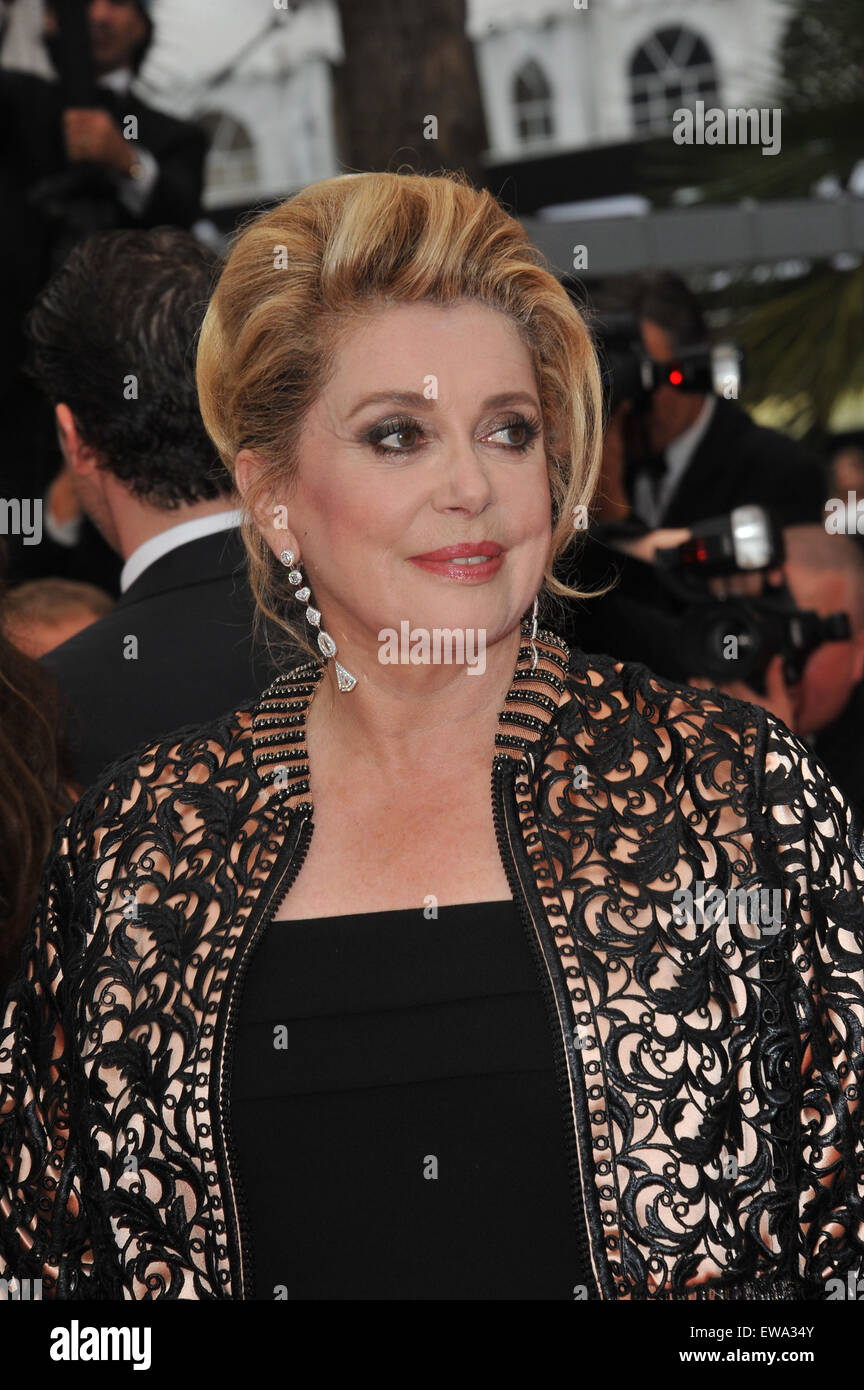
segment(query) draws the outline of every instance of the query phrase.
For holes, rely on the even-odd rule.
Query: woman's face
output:
[[[341,339],[330,381],[306,416],[300,436],[296,485],[275,500],[285,506],[289,531],[267,527],[267,540],[277,556],[286,545],[294,549],[325,628],[338,643],[340,659],[350,666],[350,652],[380,652],[379,632],[407,620],[413,628],[483,629],[487,648],[513,631],[541,585],[551,539],[550,500],[539,397],[530,354],[514,324],[502,313],[466,301],[446,308],[424,303],[384,307],[363,319]],[[449,546],[462,561],[485,549],[499,552],[497,559],[459,565],[450,560],[417,560]]]

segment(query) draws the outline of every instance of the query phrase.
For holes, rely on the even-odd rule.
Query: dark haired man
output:
[[[628,457],[627,482],[632,510],[648,527],[681,527],[727,512],[742,504],[760,504],[771,508],[785,525],[821,521],[827,480],[820,462],[796,441],[776,431],[757,426],[733,400],[710,394],[687,393],[669,385],[661,385],[654,393],[644,422],[644,453]],[[698,301],[681,278],[670,271],[641,277],[632,300],[646,353],[656,362],[672,366],[680,349],[708,343],[708,333]]]
[[[42,658],[58,678],[71,707],[71,737],[78,781],[85,786],[116,758],[183,725],[207,721],[258,693],[275,675],[263,646],[251,642],[254,605],[245,576],[245,552],[237,530],[239,514],[232,484],[205,431],[198,407],[194,376],[194,342],[218,266],[215,256],[187,232],[164,228],[147,232],[119,231],[99,234],[78,245],[39,297],[28,320],[33,372],[54,411],[62,451],[83,509],[123,560],[120,599],[112,612]]]

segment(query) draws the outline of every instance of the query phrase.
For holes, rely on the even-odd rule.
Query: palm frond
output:
[[[794,402],[799,424],[808,424],[821,434],[827,432],[830,415],[838,399],[846,393],[864,390],[864,265],[850,271],[839,271],[822,265],[784,291],[751,308],[741,322],[738,335],[744,350],[749,386],[745,386],[745,400],[752,404],[767,396]]]

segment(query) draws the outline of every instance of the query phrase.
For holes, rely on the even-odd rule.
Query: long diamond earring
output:
[[[297,601],[307,604],[305,619],[314,627],[318,629],[317,644],[325,659],[333,657],[339,691],[347,692],[353,689],[356,684],[356,677],[344,668],[335,658],[337,649],[335,642],[327,632],[320,628],[321,613],[309,603],[310,595],[309,587],[303,584],[303,576],[299,569],[295,567],[295,553],[287,548],[280,553],[280,562],[289,568],[288,581],[294,586],[302,586],[295,589],[294,597]]]
[[[535,595],[532,612],[532,622],[530,638],[530,643],[533,654],[532,664],[531,668],[532,672],[536,669],[539,654],[535,641],[538,628],[538,596]]]

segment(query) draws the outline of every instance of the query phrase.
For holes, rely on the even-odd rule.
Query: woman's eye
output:
[[[373,429],[367,437],[375,449],[381,453],[408,452],[416,446],[422,433],[419,425],[408,420],[391,420]]]
[[[500,426],[487,437],[494,440],[499,435],[509,435],[511,438],[500,441],[513,448],[526,449],[536,437],[539,431],[527,421],[521,420],[512,422]]]
[[[378,438],[377,443],[397,450],[412,447],[416,442],[418,431],[414,428],[400,428]],[[391,441],[396,441],[394,445]]]
[[[540,433],[540,426],[531,420],[512,420],[507,425],[499,425],[488,438],[493,439],[498,434],[517,434],[518,438],[506,442],[506,448],[515,449],[522,453],[531,448],[532,444]]]

